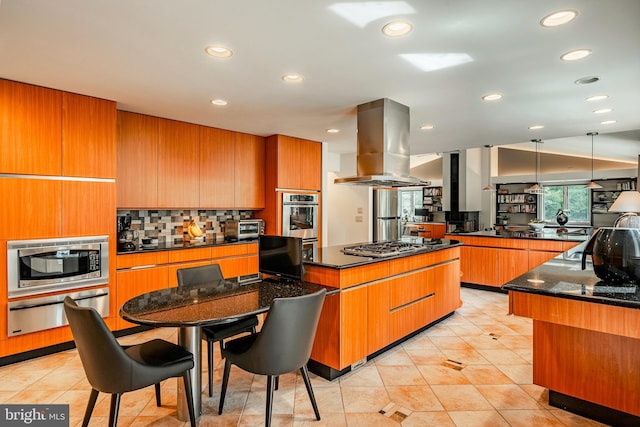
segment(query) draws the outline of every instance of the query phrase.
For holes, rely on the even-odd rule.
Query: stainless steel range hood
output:
[[[387,98],[384,98],[357,106],[357,176],[337,179],[333,183],[367,186],[390,187],[425,186],[431,183],[409,175],[410,166],[409,127],[410,116],[408,107]]]

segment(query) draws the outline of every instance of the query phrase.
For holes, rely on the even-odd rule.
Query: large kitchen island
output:
[[[589,264],[582,271],[579,259],[569,259],[559,256],[509,282],[503,288],[509,292],[510,313],[533,319],[533,382],[549,390],[549,403],[553,405],[611,425],[622,426],[640,426],[640,293],[637,286],[615,286],[602,282],[596,277]]]
[[[461,306],[460,293],[460,241],[441,239],[434,240],[415,237],[405,238],[401,241],[413,245],[413,249],[385,255],[377,255],[371,252],[364,252],[361,256],[344,253],[345,246],[322,247],[315,252],[313,260],[306,261],[304,280],[340,289],[340,293],[326,297],[309,365],[310,370],[327,379],[334,379],[369,359],[451,314]]]

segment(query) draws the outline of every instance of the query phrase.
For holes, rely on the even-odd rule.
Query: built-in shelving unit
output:
[[[423,187],[423,208],[428,210],[430,212],[441,212],[443,209],[442,201],[443,187]]]
[[[496,225],[505,225],[505,216],[508,217],[506,224],[521,225],[525,225],[531,220],[536,218],[538,210],[538,199],[536,195],[525,192],[525,189],[531,186],[531,184],[498,184],[496,187]]]
[[[604,188],[592,190],[591,208],[592,220],[592,225],[595,227],[612,226],[616,218],[621,214],[618,212],[609,212],[608,210],[618,197],[621,191],[637,190],[637,179],[630,179],[617,179],[601,180],[595,181]]]

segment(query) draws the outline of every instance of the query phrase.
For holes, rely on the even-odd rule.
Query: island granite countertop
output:
[[[446,233],[447,236],[458,236],[462,238],[467,236],[474,237],[508,238],[517,239],[545,240],[564,241],[573,241],[582,242],[588,240],[591,235],[591,228],[586,228],[581,231],[576,231],[565,233],[558,233],[555,231],[534,232],[533,230],[502,230],[482,231],[463,233]]]
[[[124,251],[117,250],[117,255],[135,254],[143,252],[154,252],[172,250],[193,249],[198,248],[215,247],[241,244],[258,243],[258,239],[246,239],[248,240],[232,241],[234,242],[226,241],[201,240],[189,241],[184,241],[180,240],[146,245],[142,244],[136,250]]]

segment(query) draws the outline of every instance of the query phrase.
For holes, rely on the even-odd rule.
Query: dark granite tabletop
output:
[[[617,285],[613,286],[600,280],[593,272],[592,265],[588,256],[585,270],[581,270],[581,260],[582,248],[587,244],[585,242],[530,271],[514,279],[501,287],[505,290],[517,291],[597,303],[640,309],[640,288],[635,285],[623,286]]]
[[[327,290],[327,295],[339,293],[338,289],[305,282],[281,281],[274,279],[255,279],[246,283],[235,278],[216,281],[206,285],[175,287],[148,292],[128,300],[120,309],[120,317],[134,323],[158,327],[165,326],[198,326],[224,323],[268,311],[271,303],[276,298],[298,296],[316,292],[323,288]]]
[[[182,240],[145,245],[143,244],[139,245],[138,249],[130,251],[125,251],[117,250],[118,255],[139,253],[144,252],[151,252],[171,250],[192,249],[196,248],[215,247],[229,245],[253,243],[258,243],[258,239],[247,239],[249,240],[244,240],[232,242],[226,241],[215,241],[211,240],[205,241],[201,240],[193,241],[182,241]]]
[[[423,245],[423,247],[414,252],[406,252],[398,255],[381,257],[374,257],[347,255],[341,251],[345,246],[349,246],[372,243],[370,242],[324,247],[314,250],[313,259],[306,259],[304,263],[307,264],[338,269],[347,268],[379,262],[391,259],[415,255],[421,253],[432,252],[462,245],[460,241],[445,239],[432,239],[426,238],[405,236],[398,241]]]
[[[530,229],[528,230],[504,230],[482,231],[457,234],[461,236],[492,237],[497,238],[507,238],[526,239],[545,240],[568,241],[583,241],[588,240],[592,233],[592,228],[585,228],[583,229],[569,229],[569,232],[558,233],[555,229],[545,229],[541,232],[536,232]],[[453,233],[448,233],[446,234],[450,235]]]

